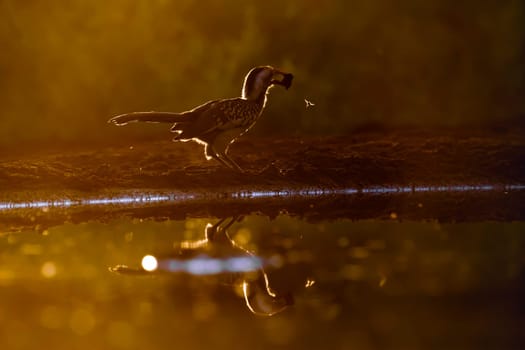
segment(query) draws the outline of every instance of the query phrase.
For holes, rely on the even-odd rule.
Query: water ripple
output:
[[[236,199],[304,198],[340,195],[388,195],[418,193],[475,192],[512,192],[525,190],[525,185],[520,184],[508,185],[461,185],[443,186],[439,185],[417,186],[377,186],[358,188],[328,189],[324,188],[289,189],[281,189],[261,191],[255,191],[247,190],[223,193],[197,194],[153,193],[142,193],[111,197],[79,199],[66,198],[58,200],[44,200],[20,202],[0,202],[0,211],[27,209],[63,208],[89,206],[145,206],[158,204],[181,203],[186,203],[197,200],[213,199],[218,197]]]

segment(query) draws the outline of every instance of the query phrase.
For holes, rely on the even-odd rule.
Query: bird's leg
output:
[[[223,158],[237,170],[241,173],[246,173],[246,171],[242,168],[231,158],[227,155],[227,153],[231,144],[231,142],[229,142],[219,154],[219,156],[223,157]]]
[[[239,216],[235,216],[233,217],[232,217],[230,221],[225,225],[222,228],[222,230],[227,230],[232,225],[236,222],[238,221]]]
[[[217,233],[221,229],[220,225],[227,219],[225,218],[223,218],[213,225],[206,227],[205,232],[205,236],[208,241],[212,241]]]
[[[234,240],[233,239],[229,234],[227,230],[232,225],[237,222],[239,222],[243,219],[243,215],[238,215],[233,217],[232,217],[230,221],[222,228],[222,230],[227,239],[229,240],[231,244],[235,246],[236,245]]]
[[[242,168],[231,158],[227,155],[227,154],[230,144],[228,144],[224,149],[222,152],[217,152],[218,156],[222,158],[226,161],[231,165],[230,168],[233,168],[243,174],[258,175],[259,175],[266,171],[270,166],[270,164],[259,171],[254,171],[252,170],[248,171]]]
[[[230,164],[224,159],[217,155],[215,155],[212,157],[228,168],[232,170],[239,170],[242,172],[242,168],[241,171],[240,168],[238,169],[234,166]]]
[[[226,151],[220,152],[216,151],[215,147],[209,144],[207,146],[206,144],[205,152],[206,156],[215,159],[225,166],[233,170],[239,171],[241,173],[245,173],[244,169],[242,169],[239,165],[226,155]]]
[[[236,162],[224,153],[219,156],[222,158],[230,164],[230,168],[232,168],[240,172],[241,173],[245,173],[245,170],[240,167]]]
[[[224,160],[220,158],[218,154],[215,150],[210,144],[206,144],[205,147],[205,155],[208,160],[213,158],[214,159],[218,161],[223,165],[233,170],[237,170],[230,164],[229,164]]]
[[[226,223],[227,218],[223,218],[213,225],[209,224],[208,225],[205,230],[207,240],[210,241],[217,239],[221,239],[219,235],[223,234],[223,239],[225,239],[231,244],[233,244],[233,240],[229,235],[227,231],[233,224],[242,220],[243,216],[242,215],[238,215],[230,218],[230,220]]]

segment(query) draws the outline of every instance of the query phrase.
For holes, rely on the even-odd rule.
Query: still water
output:
[[[367,349],[520,348],[524,344],[525,314],[525,226],[520,209],[510,216],[501,215],[516,210],[517,199],[492,201],[491,196],[454,198],[455,207],[429,198],[411,196],[404,198],[383,197],[379,199],[338,197],[304,200],[298,206],[275,203],[241,205],[225,201],[217,207],[180,207],[176,206],[90,210],[80,213],[67,210],[34,209],[19,215],[0,213],[8,223],[0,237],[0,349],[146,349],[157,348],[198,349],[244,349],[295,348]],[[465,212],[465,206],[475,208],[478,214]],[[496,215],[484,211],[491,205]]]

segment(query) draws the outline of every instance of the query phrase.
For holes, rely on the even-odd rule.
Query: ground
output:
[[[229,155],[250,172],[245,175],[234,172],[213,160],[204,159],[202,146],[192,143],[175,143],[164,141],[118,146],[101,149],[35,153],[1,157],[0,165],[0,187],[4,197],[10,192],[37,191],[74,191],[93,192],[111,189],[167,188],[171,189],[219,191],[225,189],[249,186],[253,189],[267,187],[285,188],[311,186],[336,188],[368,186],[408,185],[493,184],[525,184],[525,140],[523,132],[474,132],[417,130],[398,132],[363,132],[340,137],[264,138],[245,137],[232,145]]]
[[[393,212],[405,219],[452,221],[492,220],[505,221],[523,219],[522,191],[511,193],[505,192],[505,185],[525,185],[525,139],[521,131],[490,131],[424,130],[388,132],[361,132],[339,137],[265,138],[246,137],[231,146],[230,155],[249,172],[241,175],[212,160],[205,160],[201,146],[194,143],[174,143],[167,141],[119,145],[100,149],[80,149],[64,151],[45,151],[5,155],[0,163],[0,203],[46,200],[101,198],[151,192],[205,194],[205,200],[177,204],[177,210],[157,208],[143,208],[134,211],[101,209],[97,214],[90,209],[69,210],[61,214],[42,212],[37,214],[11,211],[3,214],[0,230],[11,231],[38,225],[43,228],[67,221],[80,222],[93,219],[108,220],[124,215],[140,218],[163,217],[173,218],[242,215],[258,212],[274,218],[281,210],[310,220],[332,218],[373,219],[388,218]],[[332,198],[295,198],[234,200],[226,195],[234,191],[285,190],[312,188],[333,190],[346,188],[403,187],[413,188],[426,185],[437,186],[472,185],[494,185],[499,191],[487,193],[444,193],[386,196],[363,196],[342,199]]]

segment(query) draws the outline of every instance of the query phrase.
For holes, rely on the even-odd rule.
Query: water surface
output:
[[[218,200],[221,205],[203,204],[162,206],[60,209],[43,207],[3,215],[13,230],[5,230],[0,239],[0,346],[4,349],[29,349],[38,344],[57,349],[222,348],[240,347],[260,349],[271,348],[397,349],[434,348],[519,348],[523,342],[525,275],[525,225],[515,206],[519,201],[512,194],[456,196],[450,193],[431,198],[412,193],[398,197],[332,196],[290,202],[239,202],[240,198]],[[151,256],[154,265],[143,264],[144,256]]]

